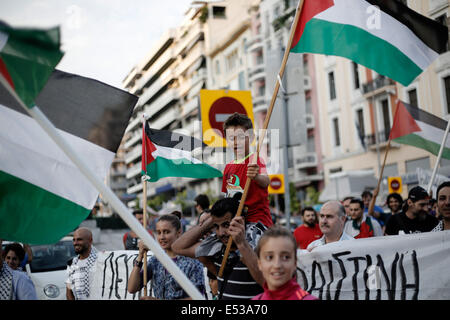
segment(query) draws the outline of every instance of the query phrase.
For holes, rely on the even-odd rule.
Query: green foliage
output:
[[[319,201],[320,191],[317,191],[314,186],[310,186],[306,188],[306,196],[305,205],[310,206],[312,206],[319,203]]]
[[[185,191],[177,192],[174,202],[176,204],[182,205],[181,206],[184,211],[188,206],[189,205],[187,201],[187,189],[183,190]]]
[[[208,8],[209,7],[205,6],[201,9],[201,13],[199,19],[202,23],[205,23],[207,21],[208,17]]]
[[[162,195],[157,195],[153,197],[151,198],[153,199],[148,200],[147,203],[150,207],[158,211],[158,210],[162,209],[162,204],[168,200],[164,194],[160,194]]]

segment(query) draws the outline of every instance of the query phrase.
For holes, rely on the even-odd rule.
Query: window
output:
[[[336,99],[336,94],[335,83],[334,72],[330,72],[328,75],[329,84],[329,88],[330,100],[332,100]]]
[[[357,122],[359,133],[358,131],[358,135],[361,137],[364,137],[365,133],[365,129],[364,118],[363,109],[360,109],[356,111]]]
[[[237,51],[237,49],[236,48],[233,52],[226,57],[226,62],[227,72],[230,72],[237,68],[239,59]]]
[[[383,99],[381,102],[381,109],[382,113],[383,127],[384,129],[381,134],[383,135],[380,138],[381,142],[387,141],[389,136],[391,126],[390,121],[389,103],[387,99]]]
[[[332,121],[333,123],[334,141],[334,146],[339,147],[341,143],[340,140],[339,126],[339,122],[338,118],[334,118]]]
[[[445,14],[444,14],[440,16],[435,19],[437,22],[445,26],[446,27],[448,27],[447,19],[447,15]],[[447,43],[447,47],[446,45],[447,51],[450,51],[450,46],[448,41]]]
[[[354,62],[352,62],[353,76],[354,85],[354,89],[359,89],[360,87],[359,71],[358,64]]]
[[[213,6],[212,8],[213,14],[213,18],[226,18],[226,13],[225,15],[226,9],[226,7],[220,6]]]
[[[417,89],[413,89],[408,91],[409,103],[412,106],[418,108],[419,106],[418,104]]]
[[[447,113],[449,113],[450,115],[450,76],[448,76],[443,79],[444,81],[445,89],[446,99],[447,109]]]
[[[398,170],[397,162],[393,164],[389,164],[385,165],[385,167],[383,171],[383,177],[392,177],[397,176],[399,175]]]

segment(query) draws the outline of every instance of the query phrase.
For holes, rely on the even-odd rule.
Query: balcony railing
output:
[[[384,76],[379,76],[373,80],[362,85],[362,90],[363,94],[368,94],[373,92],[384,87],[395,85],[395,82],[391,79]]]
[[[306,155],[302,157],[297,159],[296,162],[295,167],[299,169],[304,168],[312,167],[316,167],[318,163],[317,161],[317,157],[316,153],[307,153]]]
[[[386,129],[388,130],[385,130],[378,132],[378,140],[379,144],[387,142],[389,138],[390,130],[391,129]],[[376,139],[375,134],[370,134],[372,135],[366,135],[364,138],[365,145],[370,147],[376,145]]]

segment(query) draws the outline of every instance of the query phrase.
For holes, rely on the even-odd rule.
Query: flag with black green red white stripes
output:
[[[202,179],[222,177],[222,172],[206,163],[194,157],[194,150],[198,149],[201,150],[206,146],[203,142],[193,137],[170,131],[150,128],[147,121],[143,124],[142,139],[142,174],[150,177],[149,181],[154,182],[165,177],[182,177]]]
[[[437,156],[439,152],[447,125],[448,122],[432,114],[401,101],[397,102],[397,108],[395,113],[393,125],[390,134],[389,138],[396,142],[412,146],[423,149]],[[450,142],[446,139],[442,155],[443,158],[450,159]]]
[[[0,238],[34,244],[54,243],[77,227],[89,215],[100,193],[38,124],[19,104],[8,92],[4,86],[0,86]],[[95,80],[55,70],[42,90],[35,100],[35,105],[41,109],[69,145],[100,179],[105,180],[138,98],[126,92]],[[27,77],[31,75],[21,71],[20,76]]]
[[[298,53],[306,52],[345,57],[407,86],[438,57],[441,53],[445,52],[448,39],[448,29],[437,22],[421,15],[397,0],[304,0],[304,4],[291,47],[291,52]]]

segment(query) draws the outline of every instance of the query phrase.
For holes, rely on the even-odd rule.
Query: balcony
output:
[[[379,147],[382,149],[386,147],[389,139],[390,131],[390,127],[389,129],[378,132],[378,137]],[[367,148],[368,147],[370,150],[375,151],[376,149],[376,139],[375,134],[370,134],[372,135],[368,135],[364,136],[364,142]],[[401,147],[398,143],[392,142],[391,143],[391,148]]]
[[[142,137],[142,133],[140,132],[136,133],[124,144],[124,146],[127,149],[133,146],[136,142],[140,141]]]
[[[192,49],[189,53],[180,63],[176,68],[176,74],[179,75],[183,74],[190,66],[194,64],[197,60],[202,58],[204,53],[204,49],[199,45],[196,46],[196,47]]]
[[[135,128],[140,124],[142,123],[142,113],[139,114],[139,115],[131,119],[131,120],[128,125],[126,129],[126,132],[132,131]],[[126,146],[128,142],[125,145],[126,148],[128,146]]]
[[[144,105],[156,94],[168,84],[172,80],[176,78],[172,69],[168,69],[154,82],[152,83],[150,87],[146,89],[140,97],[138,103],[138,105]]]
[[[137,193],[143,190],[143,187],[142,182],[137,184],[131,187],[127,188],[127,192],[128,194],[132,194]]]
[[[189,101],[190,102],[185,103],[182,107],[182,115],[185,116],[189,114],[194,110],[198,108],[198,99],[196,98],[194,98]]]
[[[110,175],[111,177],[115,177],[124,176],[126,175],[126,171],[125,169],[121,169],[119,170],[111,170]]]
[[[251,52],[256,50],[264,48],[263,47],[263,41],[262,35],[258,35],[254,37],[248,47],[248,51]]]
[[[306,153],[303,157],[297,158],[295,165],[295,168],[298,169],[303,169],[307,168],[316,167],[318,163],[316,153]]]
[[[126,178],[129,179],[130,179],[140,174],[142,170],[142,165],[140,160],[139,162],[127,170]]]
[[[373,80],[362,85],[362,91],[363,95],[367,98],[374,96],[387,91],[391,91],[391,90],[395,92],[395,82],[391,79],[384,76],[378,76],[377,78]]]
[[[160,96],[152,103],[150,105],[146,106],[144,111],[149,118],[150,119],[171,102],[178,99],[177,91],[174,89],[169,89]]]
[[[254,67],[249,69],[249,83],[251,83],[259,79],[264,79],[266,76],[265,65],[263,64],[259,64]]]
[[[146,84],[149,81],[154,77],[163,72],[163,70],[162,69],[174,62],[176,59],[176,55],[174,50],[172,49],[168,49],[167,51],[163,53],[151,67],[145,72],[143,76],[137,83],[137,87],[139,88],[143,88]]]
[[[158,129],[161,130],[175,120],[179,118],[179,113],[177,109],[178,108],[171,108],[165,112],[155,121],[151,124],[152,128]]]
[[[253,101],[253,105],[254,107],[257,106],[264,104],[265,104],[266,101],[265,96],[266,95],[259,95],[261,96],[256,96],[252,99]]]
[[[125,159],[125,163],[127,164],[131,162],[140,157],[141,157],[142,153],[142,146],[143,145],[139,144],[138,145],[131,150],[131,151],[126,154]]]
[[[195,24],[190,26],[189,25],[189,29],[180,40],[178,45],[177,46],[177,55],[181,53],[182,51],[186,50],[188,46],[192,46],[196,42],[204,38],[202,25],[198,19],[197,19]]]

